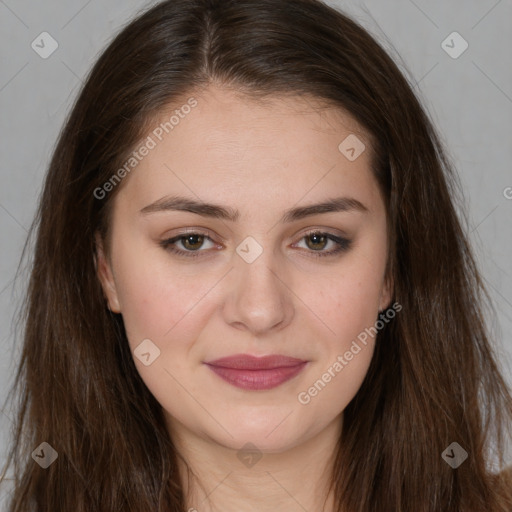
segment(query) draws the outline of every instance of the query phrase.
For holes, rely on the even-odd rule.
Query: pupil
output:
[[[317,234],[313,234],[308,237],[311,240],[316,240],[316,242],[313,242],[313,244],[318,243],[318,242],[320,238],[320,242],[323,246],[322,242],[325,242],[326,238],[325,236]]]
[[[184,242],[185,247],[192,245],[192,246],[197,245],[199,245],[199,247],[202,243],[201,238],[202,240],[202,236],[200,235],[187,235],[189,236],[185,237]],[[191,239],[192,240],[195,240],[199,238],[200,239],[198,243],[197,240],[194,244],[194,242],[189,243]],[[190,248],[198,248],[196,247],[187,247]]]

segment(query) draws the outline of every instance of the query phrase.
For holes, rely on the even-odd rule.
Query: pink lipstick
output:
[[[225,381],[239,388],[249,390],[264,390],[274,388],[291,379],[301,372],[307,364],[308,361],[281,355],[275,355],[260,357],[256,357],[244,354],[229,356],[205,363],[214,372]]]

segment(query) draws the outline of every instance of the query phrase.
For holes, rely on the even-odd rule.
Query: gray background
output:
[[[329,4],[340,7],[360,22],[377,37],[399,62],[426,106],[447,146],[460,176],[466,198],[470,224],[468,231],[484,277],[494,300],[498,315],[490,321],[503,370],[508,382],[512,384],[512,242],[511,232],[512,200],[512,158],[512,67],[510,50],[512,46],[512,0],[433,1],[401,0],[334,1]],[[113,35],[137,12],[151,4],[141,0],[48,0],[42,3],[25,0],[0,0],[0,104],[1,108],[0,167],[0,235],[2,247],[0,268],[0,406],[13,378],[14,362],[19,354],[19,339],[15,345],[13,316],[23,289],[23,281],[13,287],[13,280],[29,226],[32,220],[50,155],[60,129],[86,73]],[[58,49],[47,59],[41,58],[30,45],[45,30],[58,42]],[[457,58],[451,58],[440,45],[455,30],[469,43],[468,49]],[[0,412],[0,465],[6,446],[12,412],[6,409]],[[454,51],[461,48],[459,41],[447,39]]]

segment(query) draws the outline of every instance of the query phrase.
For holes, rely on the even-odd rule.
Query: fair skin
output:
[[[163,408],[171,437],[195,475],[187,496],[187,506],[201,512],[334,511],[332,494],[326,499],[332,459],[341,429],[343,411],[361,386],[372,358],[375,340],[370,337],[367,345],[306,405],[297,396],[315,384],[364,329],[374,325],[379,311],[391,305],[392,286],[385,280],[387,245],[385,205],[370,169],[370,144],[353,119],[337,110],[319,110],[300,98],[274,98],[270,104],[260,104],[226,89],[211,86],[195,97],[199,103],[139,164],[124,182],[114,201],[110,251],[107,257],[98,237],[98,274],[111,310],[122,315],[132,353],[144,339],[150,339],[161,353],[148,367],[134,356],[137,371]],[[220,379],[203,362],[240,353],[256,355],[282,354],[309,361],[300,374],[270,390],[242,390]],[[142,208],[173,194],[239,211],[238,220],[213,218],[186,211],[164,210],[141,213]],[[280,222],[285,210],[327,201],[336,197],[354,198],[366,208],[316,214],[287,222]],[[354,132],[367,148],[352,162],[340,152],[338,145]],[[329,253],[337,248],[336,242],[306,236],[313,230],[352,240],[349,248],[331,256],[315,257],[318,252]],[[250,264],[235,250],[249,236],[256,240],[263,252]],[[263,456],[254,464],[242,464],[239,450],[250,441]],[[181,234],[185,237],[173,247],[198,257],[177,256],[158,243]],[[205,236],[187,242],[184,229]]]

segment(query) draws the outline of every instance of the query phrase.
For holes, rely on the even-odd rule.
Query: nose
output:
[[[294,315],[293,292],[286,284],[287,280],[283,270],[278,268],[270,250],[265,250],[253,263],[248,263],[238,256],[235,257],[234,268],[228,275],[229,283],[226,289],[227,295],[223,311],[225,321],[232,326],[241,330],[246,330],[257,337],[269,332],[285,328],[291,321]]]

